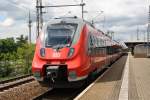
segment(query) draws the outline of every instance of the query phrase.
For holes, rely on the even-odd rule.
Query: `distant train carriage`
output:
[[[150,53],[150,45],[146,44],[138,44],[140,45],[136,45],[134,48],[134,57],[139,58],[149,57]]]

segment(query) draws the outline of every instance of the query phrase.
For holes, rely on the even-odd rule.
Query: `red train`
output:
[[[34,58],[32,64],[32,71],[35,78],[40,82],[50,84],[48,85],[58,88],[64,87],[62,88],[69,87],[80,86],[91,76],[96,73],[97,73],[114,61],[119,57],[122,55],[122,48],[123,46],[118,43],[119,42],[114,41],[108,36],[101,31],[96,29],[95,29],[93,25],[87,22],[77,18],[62,18],[58,19],[54,19],[49,21],[41,33],[37,40],[35,53]]]

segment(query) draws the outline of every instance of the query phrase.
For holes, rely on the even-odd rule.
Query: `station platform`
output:
[[[129,52],[128,56],[124,56],[122,57],[112,65],[108,71],[101,77],[99,77],[94,83],[93,81],[93,85],[90,86],[86,89],[79,95],[73,100],[149,100],[150,98],[150,58],[134,58]]]

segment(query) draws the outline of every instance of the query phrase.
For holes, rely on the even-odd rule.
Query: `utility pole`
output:
[[[29,10],[29,19],[28,23],[29,31],[29,44],[31,44],[31,32],[32,22],[30,12]]]
[[[42,4],[42,0],[38,0],[40,1],[40,29],[42,29],[43,25],[43,17]]]
[[[146,38],[145,33],[144,31],[144,42],[146,42]]]
[[[39,7],[38,8],[37,6],[39,6],[39,0],[36,0],[36,29],[37,36],[38,38],[39,32],[39,28],[40,20]]]
[[[137,25],[137,42],[139,39],[139,27]]]
[[[84,5],[83,0],[81,0],[81,4],[82,10],[82,18],[84,21]]]
[[[42,8],[43,8],[42,4],[42,0],[36,0],[36,14],[37,18],[36,19],[37,33],[37,37],[38,37],[41,29],[42,29],[43,25],[43,15]]]

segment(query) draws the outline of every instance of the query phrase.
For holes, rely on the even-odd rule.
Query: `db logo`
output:
[[[57,58],[60,57],[60,53],[59,52],[55,52],[55,54],[54,52],[52,56],[56,58],[57,56]]]

